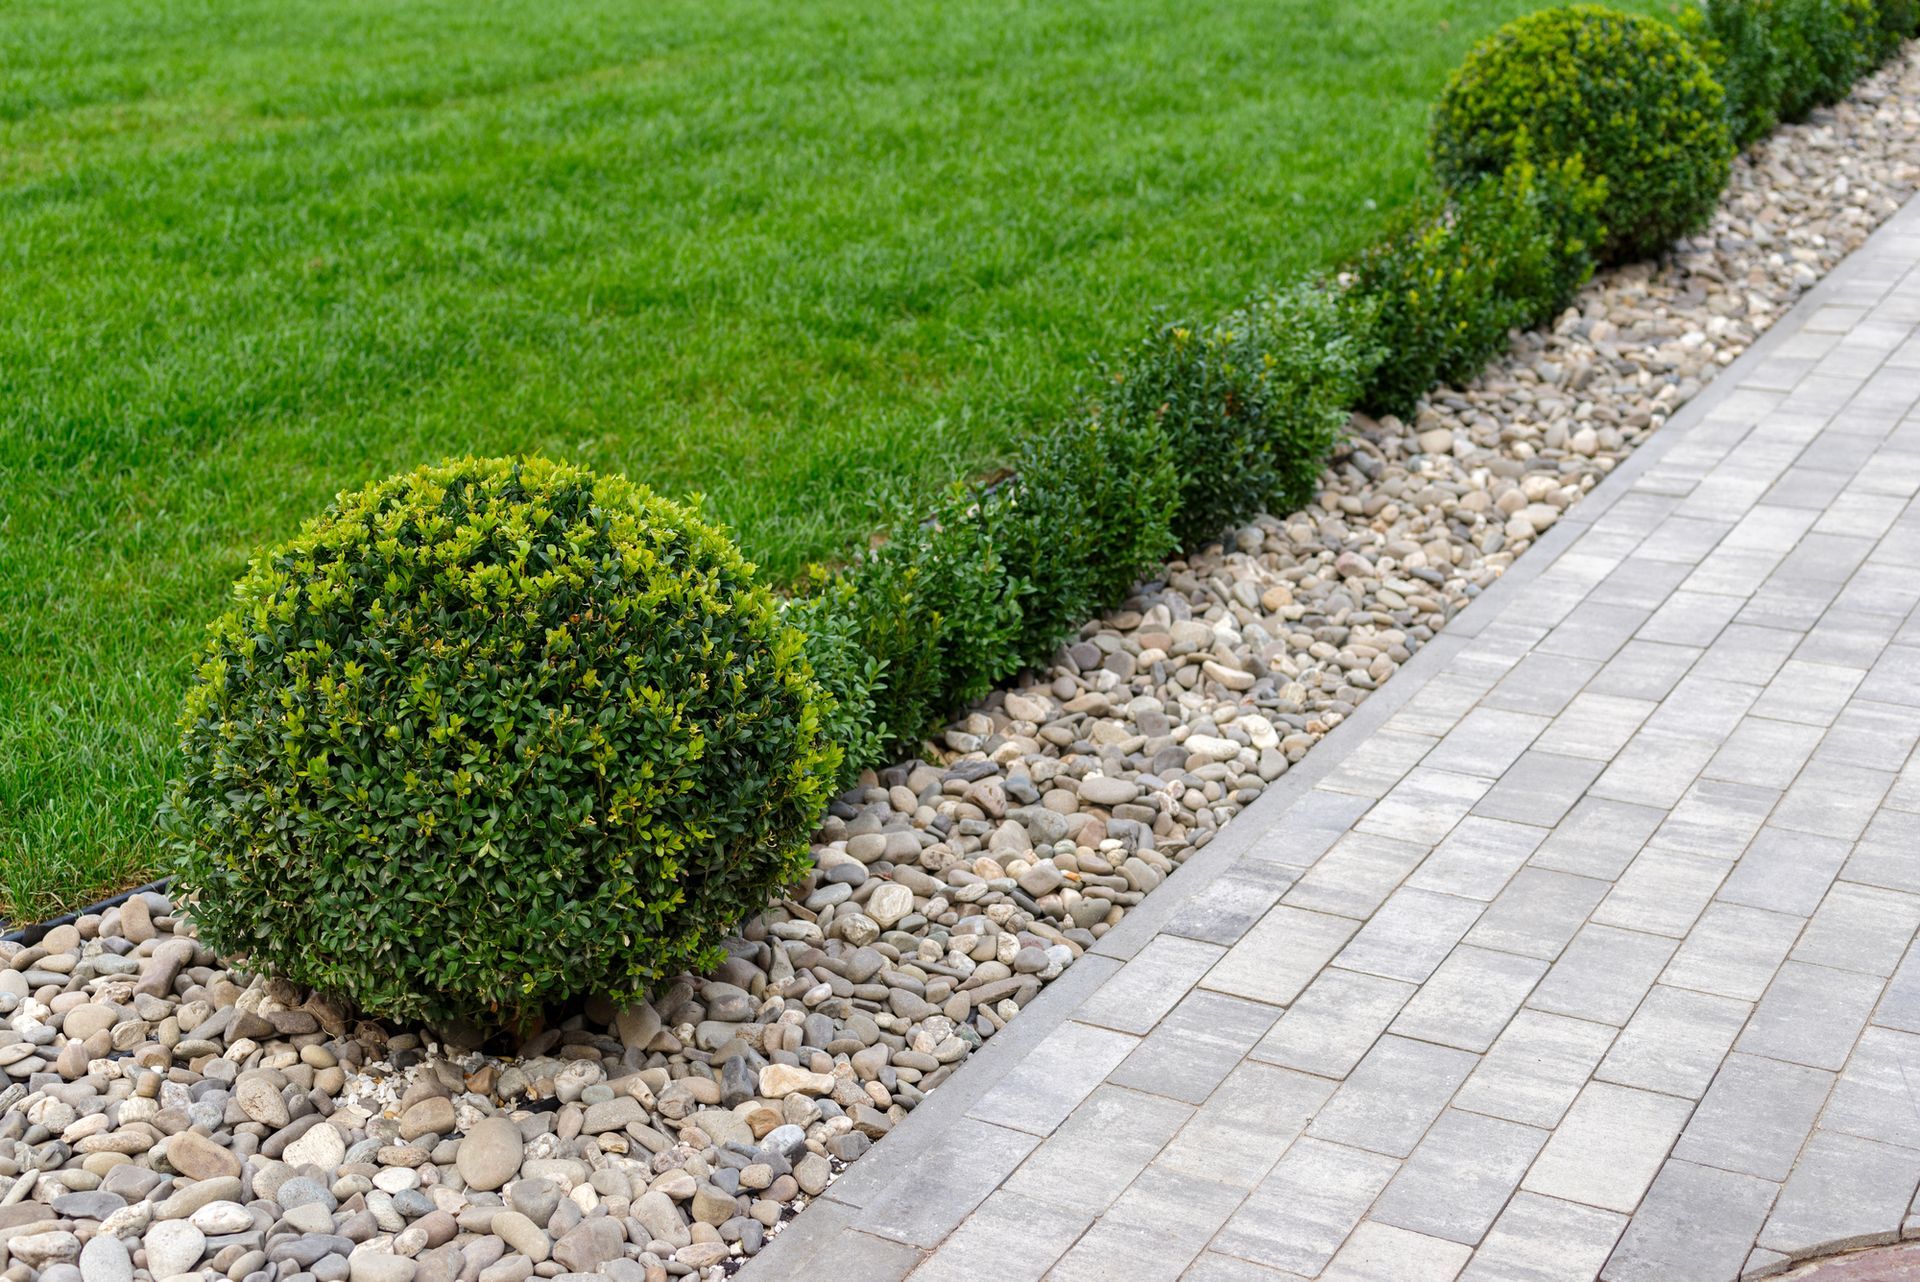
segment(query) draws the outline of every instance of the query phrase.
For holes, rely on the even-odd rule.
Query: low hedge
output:
[[[1920,5],[1914,0],[1704,0],[1700,7],[1681,10],[1680,28],[1690,36],[1726,92],[1728,118],[1735,142],[1743,147],[1766,135],[1782,121],[1802,121],[1815,108],[1841,100],[1860,76],[1892,56],[1920,27]]]
[[[1351,324],[1372,331],[1377,358],[1357,404],[1372,414],[1411,415],[1420,396],[1436,384],[1466,382],[1509,343],[1509,330],[1541,324],[1566,305],[1593,271],[1595,250],[1604,234],[1600,219],[1606,188],[1603,180],[1588,177],[1576,158],[1543,171],[1524,161],[1472,186],[1451,201],[1433,197],[1408,213],[1396,229],[1360,256],[1348,269]]]

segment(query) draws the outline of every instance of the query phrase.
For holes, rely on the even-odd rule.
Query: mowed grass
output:
[[[36,918],[144,878],[158,867],[153,819],[171,763],[175,712],[200,631],[254,547],[286,535],[339,489],[452,453],[537,451],[623,472],[673,494],[697,491],[775,577],[855,545],[884,486],[939,483],[980,469],[1071,405],[1092,353],[1116,353],[1155,313],[1213,314],[1266,282],[1337,260],[1364,242],[1421,182],[1426,105],[1471,42],[1538,0],[584,0],[561,5],[524,0],[30,1],[0,22],[0,913]]]

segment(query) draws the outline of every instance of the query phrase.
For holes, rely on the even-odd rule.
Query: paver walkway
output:
[[[1361,1282],[1707,1282],[1780,1267],[1827,1245],[1898,1238],[1920,1179],[1920,642],[1920,219],[1911,205],[1535,550],[1278,789],[1242,817],[788,1229],[745,1279],[1120,1282]]]

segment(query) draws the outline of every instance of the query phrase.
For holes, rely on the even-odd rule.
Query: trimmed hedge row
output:
[[[1725,183],[1734,148],[1839,97],[1920,29],[1920,0],[1706,0],[1671,24],[1585,4],[1541,11],[1514,21],[1471,52],[1435,107],[1430,150],[1441,188],[1341,271],[1265,295],[1221,322],[1163,324],[1100,373],[1080,412],[1020,450],[1009,483],[948,491],[931,517],[902,503],[877,548],[816,582],[787,609],[835,701],[834,739],[847,747],[842,783],[913,748],[953,710],[1036,663],[1177,548],[1200,546],[1262,510],[1289,510],[1307,501],[1350,410],[1406,416],[1432,385],[1467,381],[1507,345],[1510,331],[1550,321],[1601,264],[1652,255],[1706,222]]]

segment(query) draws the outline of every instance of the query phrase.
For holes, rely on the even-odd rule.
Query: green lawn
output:
[[[1011,440],[1061,411],[1093,352],[1114,352],[1159,308],[1210,314],[1265,282],[1353,251],[1421,181],[1425,106],[1471,41],[1539,0],[654,0],[462,0],[33,0],[9,5],[0,34],[0,912],[43,915],[152,870],[151,816],[169,767],[177,697],[201,628],[253,546],[284,535],[338,489],[453,452],[539,451],[625,472],[671,493],[698,490],[774,575],[852,546],[884,484],[945,480],[989,465]]]

